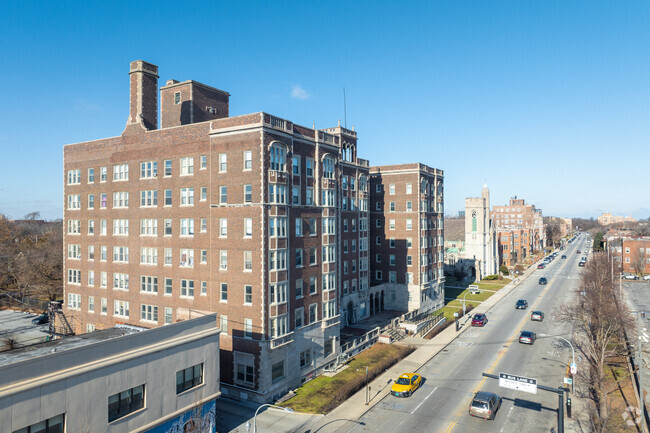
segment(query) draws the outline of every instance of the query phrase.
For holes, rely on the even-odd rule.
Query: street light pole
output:
[[[253,429],[253,433],[257,433],[256,424],[256,418],[260,409],[264,407],[268,407],[284,411],[289,413],[293,413],[292,409],[287,407],[283,407],[271,404],[261,404],[263,405],[259,406],[255,413],[254,418]],[[247,433],[251,424],[247,423]]]
[[[550,336],[548,337],[553,337],[561,339],[567,342],[570,346],[572,350],[572,365],[576,365],[575,360],[575,352],[574,347],[571,342],[567,339],[561,336],[557,335],[540,334],[540,336],[545,337]],[[574,385],[574,381],[572,379],[572,393],[573,391]]]

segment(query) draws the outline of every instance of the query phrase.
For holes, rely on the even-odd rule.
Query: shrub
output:
[[[507,276],[509,275],[509,271],[506,265],[499,267],[500,272],[504,275]]]
[[[498,275],[489,275],[485,277],[484,280],[496,280],[498,279]]]

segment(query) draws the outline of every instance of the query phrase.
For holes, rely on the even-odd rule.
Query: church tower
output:
[[[477,279],[493,274],[497,274],[496,243],[496,230],[495,225],[490,216],[490,199],[488,186],[485,184],[482,189],[481,197],[474,197],[466,198],[465,203],[465,259],[474,259],[476,262],[476,273]]]

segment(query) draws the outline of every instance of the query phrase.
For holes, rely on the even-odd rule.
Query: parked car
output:
[[[544,313],[540,311],[533,311],[531,314],[531,321],[543,321],[544,317]]]
[[[650,281],[650,274],[646,275],[643,278],[644,281]]]
[[[422,382],[422,378],[419,374],[413,373],[405,373],[400,375],[391,388],[391,394],[398,397],[409,397],[416,389],[420,387]]]
[[[47,313],[44,313],[32,319],[32,324],[37,325],[41,325],[49,323],[49,317]]]
[[[577,254],[581,254],[581,250],[578,249],[577,252]]]
[[[528,304],[526,300],[518,300],[515,305],[516,309],[526,309],[528,306]]]
[[[487,324],[488,320],[486,315],[484,314],[478,313],[473,316],[472,322],[472,326],[477,326],[481,327]]]
[[[565,259],[568,257],[566,255],[562,255],[561,258],[561,259]]]
[[[540,263],[537,268],[540,269],[544,269],[546,265],[544,263]]]
[[[639,277],[637,275],[631,274],[624,274],[622,278],[628,280],[639,280]],[[644,278],[645,280],[645,277]]]
[[[586,262],[582,261],[580,261],[578,265],[580,267],[584,267]]]
[[[503,399],[498,395],[490,392],[478,391],[475,395],[470,404],[469,409],[469,414],[472,416],[478,417],[490,420],[493,420],[496,415],[496,413],[500,407]]]
[[[547,283],[547,279],[544,277],[540,277],[542,278],[539,278],[538,284],[541,285],[546,285]]]
[[[536,340],[536,333],[531,331],[522,331],[519,338],[519,343],[533,345],[535,340]]]

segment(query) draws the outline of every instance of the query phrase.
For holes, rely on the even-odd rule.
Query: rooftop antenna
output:
[[[346,98],[345,87],[343,87],[344,106],[344,126],[347,130],[347,120],[346,103]]]

